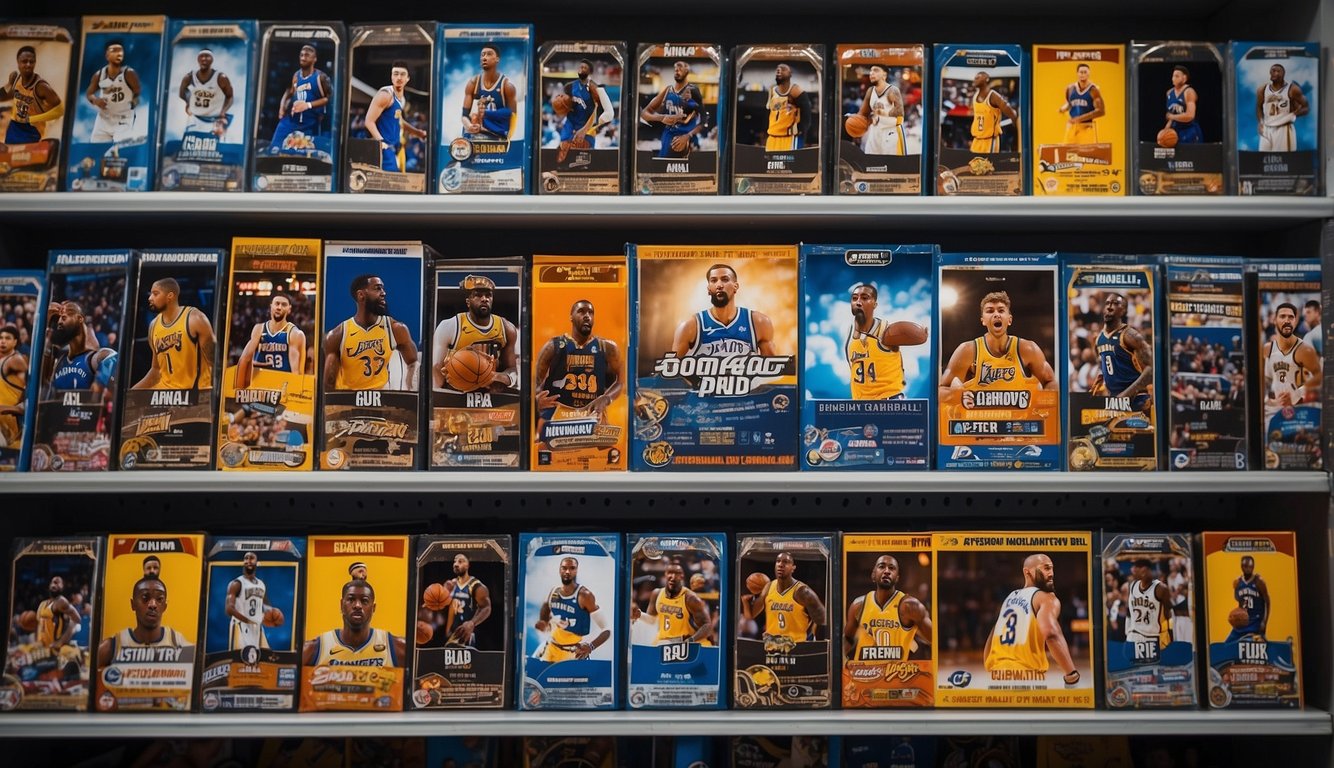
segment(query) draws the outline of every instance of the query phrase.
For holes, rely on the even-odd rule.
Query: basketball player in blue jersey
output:
[[[339,665],[338,656],[347,651],[347,665],[399,667],[406,656],[406,646],[404,638],[373,628],[371,623],[376,609],[374,589],[367,581],[354,579],[342,585],[340,607],[343,627],[327,631],[314,639],[304,642],[302,666],[314,666],[321,656],[329,656],[329,666]],[[385,639],[384,647],[366,648],[377,635]]]
[[[503,141],[508,139],[517,111],[517,92],[512,80],[497,72],[500,56],[497,47],[485,44],[480,51],[481,74],[470,79],[465,87],[462,111],[463,137],[475,140]]]
[[[1234,642],[1250,636],[1265,637],[1270,607],[1269,595],[1266,583],[1254,570],[1255,563],[1252,556],[1246,555],[1240,559],[1241,576],[1234,580],[1234,596],[1238,607],[1247,612],[1247,623],[1239,627],[1234,627],[1224,642]]]
[[[402,134],[406,132],[410,136],[423,140],[427,140],[427,133],[406,121],[407,105],[405,89],[410,78],[408,64],[403,61],[395,61],[391,66],[391,85],[380,88],[368,107],[365,119],[366,130],[374,140],[378,141],[381,149],[381,170],[389,172],[406,172],[406,143]]]
[[[559,406],[588,413],[600,419],[613,401],[623,393],[625,376],[621,354],[616,343],[593,335],[595,309],[591,302],[579,299],[572,306],[570,312],[571,330],[569,334],[552,338],[539,351],[534,373],[537,390],[534,395],[538,417],[538,433],[545,421],[549,420]]]
[[[674,335],[672,351],[679,358],[690,356],[708,356],[727,357],[743,355],[777,356],[773,341],[774,333],[772,320],[765,314],[736,304],[734,300],[739,287],[737,273],[729,264],[713,264],[706,272],[707,291],[712,306],[696,313],[679,324]]]
[[[1153,355],[1151,346],[1141,333],[1126,323],[1127,301],[1121,293],[1108,293],[1104,299],[1103,310],[1104,326],[1096,339],[1095,346],[1099,359],[1099,372],[1092,387],[1092,393],[1117,398],[1129,398],[1135,411],[1147,411],[1151,405],[1150,389],[1154,382]]]
[[[298,133],[307,138],[323,135],[324,123],[332,93],[332,83],[326,72],[315,68],[318,52],[313,44],[305,44],[299,53],[299,69],[293,73],[292,82],[282,96],[279,111],[279,123],[270,142],[268,152],[272,154],[307,155],[314,150],[313,146],[292,136]]]
[[[572,659],[584,660],[610,638],[611,630],[601,612],[595,596],[586,586],[580,585],[577,581],[579,563],[575,557],[564,557],[559,564],[560,586],[553,589],[540,609],[538,621],[534,625],[538,632],[545,634],[548,638],[538,653],[546,661],[557,662]],[[586,638],[591,634],[593,623],[602,631],[590,641]]]
[[[698,137],[707,127],[704,120],[703,97],[698,87],[688,81],[691,69],[686,61],[676,61],[673,68],[674,83],[663,88],[641,111],[640,118],[647,123],[657,123],[663,126],[659,151],[656,157],[666,159],[687,157],[693,149],[700,146]]]
[[[132,650],[143,648],[168,648],[183,649],[176,661],[189,661],[193,656],[187,657],[185,650],[193,651],[194,646],[174,629],[161,622],[167,609],[167,588],[159,578],[145,576],[137,581],[132,589],[130,604],[136,618],[136,624],[102,640],[99,645],[97,667],[103,669],[115,662],[135,663],[146,661],[145,656]]]
[[[37,60],[35,48],[31,46],[21,46],[17,54],[17,70],[10,75],[5,85],[0,88],[0,102],[13,101],[13,107],[4,140],[4,144],[23,144],[41,141],[43,133],[42,127],[44,123],[59,120],[64,114],[64,104],[54,90],[35,70]]]
[[[270,319],[255,325],[248,341],[238,360],[235,385],[236,390],[249,388],[256,368],[279,372],[304,374],[306,345],[304,332],[288,320],[292,310],[291,299],[285,294],[275,294],[270,301]]]
[[[453,645],[475,646],[476,629],[490,617],[492,606],[488,588],[470,574],[470,562],[466,554],[458,553],[453,560],[452,567],[454,578],[444,582],[443,587],[449,596],[450,602],[448,606],[444,628],[447,637],[446,644]]]
[[[590,145],[589,139],[603,126],[611,122],[615,116],[614,108],[608,92],[591,79],[593,64],[589,59],[582,59],[579,64],[577,78],[563,86],[563,92],[569,96],[570,109],[559,130],[560,144],[556,162],[564,162],[570,149],[587,149]]]
[[[500,392],[519,389],[517,345],[518,331],[513,323],[492,313],[495,283],[489,277],[469,274],[459,285],[465,292],[466,311],[440,321],[433,334],[433,387],[437,390],[446,389],[445,363],[456,349],[471,348],[495,359],[493,376],[490,382],[482,382],[478,388]]]
[[[198,69],[185,75],[178,88],[178,96],[184,103],[184,111],[189,119],[184,132],[211,133],[222,136],[225,132],[230,119],[229,111],[234,99],[234,90],[229,78],[223,73],[213,69],[214,56],[211,50],[204,48],[197,55]]]
[[[46,334],[46,348],[50,351],[44,356],[42,380],[52,392],[83,390],[91,392],[91,399],[83,404],[101,403],[108,393],[113,393],[118,357],[113,349],[98,346],[98,340],[87,323],[81,306],[72,300],[50,306]]]
[[[964,399],[964,390],[970,386],[974,388],[999,384],[994,389],[1033,389],[1035,385],[1045,390],[1054,391],[1058,390],[1058,381],[1042,350],[1034,341],[1013,336],[1009,332],[1013,319],[1010,308],[1011,302],[1007,293],[1000,291],[987,294],[980,303],[981,315],[980,320],[985,332],[982,336],[959,344],[952,354],[940,380],[938,395],[942,405],[959,406]]]
[[[357,306],[355,314],[329,331],[324,341],[324,363],[323,380],[326,391],[342,389],[390,389],[389,376],[386,369],[391,352],[396,351],[407,368],[402,383],[403,390],[415,391],[419,364],[418,350],[406,325],[388,315],[386,287],[380,277],[364,273],[354,278],[350,285],[350,293]],[[349,345],[344,348],[345,338]]]
[[[1174,65],[1171,77],[1172,85],[1166,92],[1166,128],[1174,129],[1178,136],[1178,144],[1202,143],[1204,139],[1201,125],[1196,119],[1198,97],[1194,88],[1188,84],[1189,70],[1185,65]]]
[[[1303,308],[1303,319],[1308,330],[1303,337],[1303,341],[1312,346],[1318,355],[1323,355],[1323,331],[1321,317],[1321,306],[1319,300],[1307,300]]]
[[[1105,115],[1105,107],[1101,93],[1097,85],[1090,82],[1090,64],[1080,63],[1077,67],[1077,81],[1066,87],[1064,102],[1058,111],[1068,115],[1064,144],[1084,145],[1097,143],[1097,137],[1095,120]]]
[[[92,143],[111,143],[127,139],[135,126],[136,119],[135,114],[141,94],[141,83],[135,70],[124,65],[125,51],[123,43],[119,40],[110,40],[105,47],[106,65],[94,73],[85,92],[85,99],[99,111],[90,138]]]

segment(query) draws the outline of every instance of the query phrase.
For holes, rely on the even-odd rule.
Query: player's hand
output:
[[[681,122],[681,115],[668,113],[662,116],[661,119],[661,124],[669,126],[675,126]]]
[[[586,642],[580,642],[574,650],[576,659],[582,660],[587,659],[593,650],[590,644]]]
[[[670,145],[673,151],[679,153],[686,152],[690,146],[690,135],[682,134],[673,138]]]
[[[105,99],[98,97],[93,97],[92,102],[97,108],[102,109],[107,109],[108,103]]]
[[[1277,397],[1278,404],[1285,407],[1293,405],[1290,392],[1286,391],[1280,393]]]
[[[944,399],[944,403],[954,405],[960,404],[964,388],[963,382],[956,376],[948,385],[948,391]]]
[[[451,640],[465,640],[474,634],[475,626],[472,621],[465,621],[457,627],[450,637]]]
[[[536,405],[539,410],[544,410],[556,407],[559,402],[558,397],[545,389],[536,391],[535,398]]]
[[[631,610],[631,618],[632,622],[638,620],[641,615],[641,611],[637,605],[632,603]]]
[[[611,404],[611,399],[605,395],[600,395],[588,404],[588,410],[591,414],[600,418]]]
[[[1066,687],[1074,687],[1080,682],[1080,673],[1077,669],[1069,672],[1062,677]]]
[[[309,103],[304,101],[295,101],[291,107],[291,112],[294,114],[298,114],[305,111],[310,108]]]
[[[386,142],[380,139],[379,145],[382,150],[389,150],[393,148]]]

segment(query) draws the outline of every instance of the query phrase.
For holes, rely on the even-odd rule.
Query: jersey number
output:
[[[565,378],[563,389],[567,391],[579,391],[594,394],[598,392],[599,384],[597,376],[593,374],[585,373],[580,374],[567,374]]]
[[[1254,602],[1252,597],[1248,595],[1243,597],[1244,608],[1249,611],[1254,608]]]
[[[171,357],[169,353],[164,352],[162,357],[168,374],[173,374],[174,372],[173,367],[171,361]]]
[[[999,641],[1003,645],[1014,645],[1016,640],[1016,628],[1018,619],[1018,615],[1013,609],[1007,609],[1002,615],[1004,626],[1004,630]]]
[[[194,98],[194,107],[205,109],[208,108],[211,102],[211,97],[206,95],[196,94]]]
[[[386,362],[383,357],[363,356],[357,359],[362,361],[364,366],[363,375],[367,377],[372,377],[377,375],[384,369]]]
[[[258,608],[257,604],[252,601],[249,607],[249,616],[253,617],[257,615],[257,610]]]
[[[856,383],[863,384],[868,381],[876,383],[877,379],[874,362],[868,362],[862,358],[853,363],[853,376]]]
[[[776,612],[777,620],[778,625],[781,630],[785,630],[786,626],[785,615],[781,612]]]
[[[1107,375],[1115,375],[1113,360],[1111,356],[1106,356],[1108,357],[1104,357],[1104,366],[1106,370]]]
[[[115,103],[123,102],[125,99],[125,92],[118,88],[110,92],[109,101]]]

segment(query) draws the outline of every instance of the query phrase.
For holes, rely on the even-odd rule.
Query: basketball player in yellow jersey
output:
[[[897,559],[890,555],[882,555],[877,559],[870,573],[873,590],[855,599],[847,608],[844,632],[844,656],[851,661],[906,661],[920,645],[932,643],[932,625],[929,613],[921,601],[907,595],[898,589],[900,569]]]
[[[16,58],[17,67],[0,89],[0,101],[13,101],[10,120],[4,138],[4,144],[20,144],[39,142],[43,135],[43,124],[60,119],[64,115],[65,107],[58,94],[35,70],[37,60],[36,51],[33,46],[26,45],[19,48]]]
[[[153,282],[148,298],[149,306],[156,315],[149,326],[148,343],[153,356],[149,371],[131,388],[181,390],[212,389],[212,369],[215,341],[211,324],[202,311],[192,307],[182,307],[179,303],[180,288],[178,282],[170,277]]]
[[[981,301],[981,322],[986,331],[982,336],[957,345],[942,376],[938,392],[941,404],[951,406],[955,415],[973,406],[973,392],[981,389],[1035,391],[1040,389],[1054,391],[1058,389],[1056,377],[1042,350],[1035,342],[1010,335],[1009,329],[1013,321],[1010,298],[1005,291],[987,293]]]
[[[641,611],[638,605],[632,603],[630,619],[657,626],[656,645],[677,642],[696,642],[710,646],[713,627],[707,605],[691,590],[685,587],[684,569],[679,561],[673,561],[664,572],[665,586],[654,590],[649,597],[647,611]]]
[[[406,325],[388,316],[386,288],[381,278],[367,273],[354,278],[350,285],[350,293],[357,306],[356,314],[329,331],[324,341],[324,386],[326,391],[387,389],[389,384],[389,363],[392,353],[397,351],[407,369],[401,385],[404,390],[415,391],[419,364],[417,348]]]
[[[775,559],[775,576],[759,594],[744,594],[740,600],[744,618],[757,620],[760,613],[765,613],[765,628],[763,634],[766,650],[799,642],[819,640],[819,627],[827,622],[825,607],[813,590],[793,577],[796,568],[794,559],[788,552],[779,552]]]
[[[342,586],[340,608],[343,621],[342,627],[328,630],[315,639],[306,641],[303,647],[303,666],[335,666],[398,667],[403,665],[406,654],[405,640],[381,629],[376,629],[371,626],[376,607],[374,589],[365,580],[353,579]]]
[[[468,275],[459,284],[465,292],[466,311],[440,321],[433,334],[432,376],[434,390],[446,389],[445,364],[455,350],[471,348],[495,359],[493,377],[489,382],[483,381],[478,389],[489,388],[493,391],[517,390],[520,385],[516,350],[518,331],[514,324],[508,320],[492,314],[495,284],[492,279],[481,275]]]
[[[63,578],[57,575],[51,578],[48,589],[49,597],[41,602],[37,608],[38,628],[36,635],[36,643],[55,652],[69,644],[80,626],[80,616],[78,612],[63,594],[64,586]]]
[[[775,72],[775,86],[771,88],[768,101],[769,119],[765,145],[766,152],[777,152],[801,149],[804,144],[803,140],[810,121],[811,106],[809,95],[798,85],[791,83],[792,67],[786,63],[778,63]]]
[[[1051,559],[1042,554],[1032,554],[1023,562],[1024,587],[1011,592],[1003,602],[994,628],[987,640],[984,653],[984,665],[989,672],[1008,671],[1045,672],[1048,668],[1048,651],[1064,673],[1063,682],[1072,686],[1079,682],[1080,676],[1059,623],[1060,602],[1054,593],[1054,574]]]
[[[28,358],[18,352],[19,331],[16,326],[6,325],[0,329],[0,447],[18,448],[21,441],[23,417],[27,406],[25,398],[29,368]]]
[[[980,70],[974,77],[974,85],[977,89],[972,100],[973,119],[971,126],[972,142],[970,147],[972,152],[982,154],[997,153],[1001,151],[1002,117],[1008,117],[1018,132],[1019,120],[1017,113],[1002,96],[991,88],[989,73]]]
[[[856,284],[851,291],[851,311],[854,321],[845,344],[845,355],[850,367],[851,397],[855,400],[878,400],[903,398],[905,388],[905,378],[900,347],[920,345],[927,341],[928,331],[918,324],[907,321],[890,322],[875,316],[878,300],[878,289],[873,284]]]

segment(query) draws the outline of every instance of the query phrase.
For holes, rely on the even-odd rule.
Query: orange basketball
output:
[[[418,621],[416,627],[416,642],[418,645],[429,643],[433,636],[434,632],[434,628],[432,624],[422,621]]]
[[[859,114],[852,114],[845,119],[844,128],[848,135],[854,138],[861,138],[867,131],[870,124],[867,118]]]
[[[265,627],[281,627],[285,622],[285,617],[280,609],[270,606],[264,613],[262,622]]]
[[[1249,621],[1249,614],[1244,608],[1236,607],[1230,611],[1227,618],[1229,623],[1234,629],[1238,629],[1247,625]]]
[[[570,95],[562,90],[552,97],[551,104],[553,111],[559,116],[563,117],[571,111],[572,100]]]
[[[20,615],[18,624],[21,631],[28,633],[36,631],[38,627],[38,618],[35,611],[29,610],[24,612]]]
[[[423,603],[425,607],[433,611],[443,610],[447,605],[450,599],[449,593],[441,583],[433,583],[427,587],[423,594]]]
[[[447,383],[452,388],[461,392],[471,392],[488,385],[494,377],[495,360],[490,356],[471,348],[456,350],[445,362],[444,371]]]
[[[758,595],[762,593],[770,581],[769,577],[762,573],[756,572],[748,576],[746,582],[747,587],[752,594]]]
[[[1156,139],[1158,145],[1165,148],[1171,148],[1176,146],[1179,138],[1177,132],[1171,128],[1164,128],[1158,132]]]

